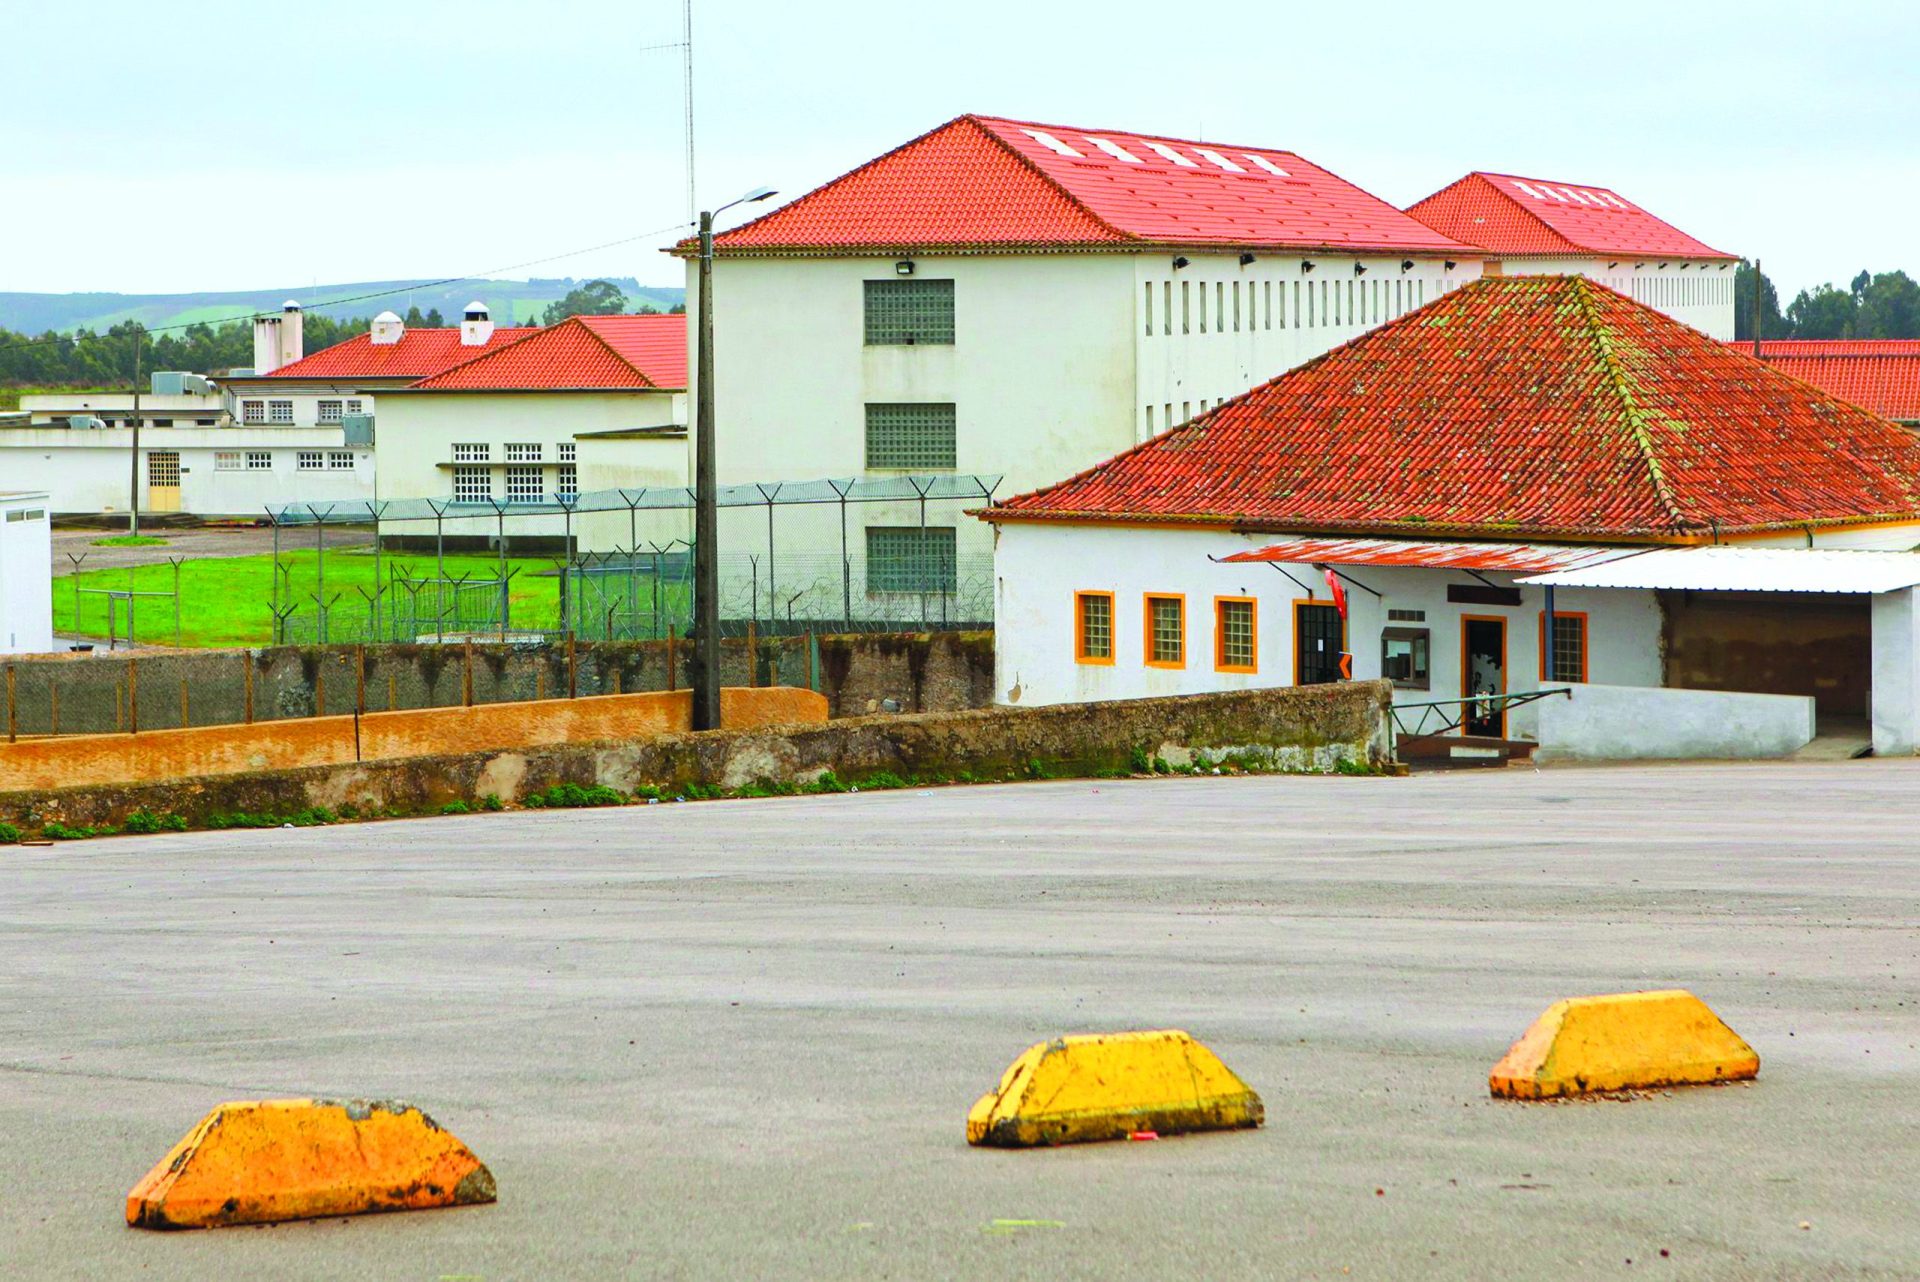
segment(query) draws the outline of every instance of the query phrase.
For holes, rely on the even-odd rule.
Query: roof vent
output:
[[[495,328],[486,305],[480,301],[469,302],[465,309],[461,326],[461,344],[466,347],[487,345],[493,335]]]
[[[1235,173],[1244,173],[1245,169],[1232,161],[1219,152],[1208,148],[1199,147],[1195,149],[1200,156],[1221,169]]]
[[[388,309],[375,317],[371,325],[370,340],[373,345],[392,345],[400,342],[405,332],[404,321],[394,312]]]
[[[1021,131],[1055,153],[1068,157],[1083,158],[1083,153],[1077,151],[1046,132],[1036,129],[1026,128]]]
[[[1140,158],[1132,154],[1119,145],[1108,139],[1088,135],[1085,140],[1113,158],[1127,163],[1136,164],[1144,163]]]
[[[1157,142],[1147,141],[1146,146],[1160,156],[1178,166],[1188,168],[1198,168],[1197,163],[1167,145]]]

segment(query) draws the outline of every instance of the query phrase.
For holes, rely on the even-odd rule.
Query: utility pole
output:
[[[1754,259],[1752,314],[1752,331],[1753,355],[1755,359],[1763,359],[1761,320],[1763,314],[1762,299],[1763,278],[1760,259]]]
[[[143,331],[138,322],[133,320],[134,340],[132,430],[130,472],[129,535],[139,535],[140,471],[141,466],[140,447],[141,414],[140,410],[141,350]]]
[[[692,728],[696,730],[716,729],[720,724],[720,662],[717,555],[717,472],[714,412],[712,316],[713,214],[703,210],[699,216],[698,317],[695,425],[696,441],[694,582],[696,647],[694,652]]]

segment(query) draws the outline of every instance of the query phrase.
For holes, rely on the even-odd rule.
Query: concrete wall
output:
[[[179,511],[200,515],[264,516],[267,507],[296,501],[365,500],[374,497],[374,451],[347,447],[340,427],[154,427],[149,417],[141,432],[142,456],[168,450],[180,454]],[[129,499],[131,428],[71,429],[60,426],[0,430],[0,474],[8,488],[44,489],[50,493],[52,510],[65,514],[125,513]],[[263,469],[246,465],[249,451],[270,454],[270,466]],[[320,469],[301,470],[301,453],[321,453]],[[145,486],[148,464],[143,457],[141,511],[154,510]],[[232,469],[221,469],[221,454],[239,455]],[[335,455],[350,456],[351,467],[338,466]]]
[[[1548,698],[1532,706],[1537,710],[1538,760],[1753,759],[1785,756],[1806,745],[1814,737],[1814,701],[1811,697],[1674,689],[1656,689],[1582,684],[1571,686],[1572,698]]]
[[[43,653],[53,649],[51,599],[51,525],[48,496],[43,493],[17,492],[0,496],[0,653]]]
[[[1060,707],[868,718],[775,730],[690,733],[624,741],[255,772],[170,783],[0,793],[0,820],[32,832],[53,819],[72,826],[121,823],[135,810],[177,814],[193,825],[219,814],[292,814],[317,806],[369,814],[437,813],[448,802],[474,803],[490,793],[510,802],[558,784],[730,788],[759,784],[806,785],[828,772],[853,783],[883,771],[904,780],[1000,779],[1047,775],[1125,773],[1139,753],[1181,763],[1231,758],[1266,768],[1323,771],[1385,763],[1387,687],[1377,682],[1333,687]]]
[[[996,701],[1025,705],[1283,686],[1295,681],[1294,602],[1328,599],[1325,581],[1309,567],[1219,563],[1210,559],[1271,544],[1283,537],[1216,531],[1009,522],[1001,527],[996,554]],[[1540,639],[1545,590],[1522,586],[1518,607],[1450,603],[1448,585],[1483,586],[1464,572],[1410,568],[1353,567],[1351,580],[1383,595],[1349,585],[1348,645],[1358,680],[1381,675],[1381,633],[1386,627],[1426,628],[1430,635],[1430,681],[1426,688],[1397,690],[1398,703],[1462,697],[1461,619],[1465,616],[1500,618],[1506,623],[1506,690],[1521,691],[1541,686]],[[1558,612],[1588,616],[1588,677],[1618,685],[1660,685],[1660,616],[1652,592],[1560,590],[1555,603]],[[1216,597],[1250,597],[1256,602],[1257,660],[1255,672],[1222,672],[1214,665]],[[1145,658],[1144,596],[1149,593],[1185,594],[1187,662],[1179,668],[1148,667]],[[1074,640],[1074,597],[1081,591],[1113,592],[1116,648],[1112,664],[1077,661]],[[1510,716],[1510,735],[1531,735],[1531,713],[1523,707]],[[1418,621],[1389,620],[1389,610],[1419,611]],[[1515,575],[1487,574],[1496,585],[1513,586]]]
[[[124,784],[269,770],[568,743],[609,742],[689,730],[691,723],[691,694],[683,691],[374,714],[359,718],[338,716],[250,725],[154,731],[138,735],[76,736],[0,744],[0,792],[57,788],[81,779],[93,784]],[[722,724],[741,729],[827,720],[826,699],[807,690],[776,688],[722,690]]]
[[[1871,721],[1873,746],[1876,756],[1905,756],[1920,752],[1920,591],[1911,588],[1872,597],[1872,698]]]

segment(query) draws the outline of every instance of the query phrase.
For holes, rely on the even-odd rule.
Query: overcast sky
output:
[[[1094,5],[995,0],[919,5],[894,0],[694,0],[700,194],[714,204],[764,182],[792,196],[965,111],[1291,149],[1399,205],[1478,167],[1613,188],[1718,248],[1761,258],[1784,293],[1867,268],[1920,270],[1920,4],[1914,0],[1510,2],[1301,4],[1264,0]],[[148,292],[279,286],[481,272],[671,226],[687,211],[680,64],[680,34],[680,0],[332,0],[298,7],[223,0],[98,0],[59,4],[5,0],[7,106],[0,116],[0,290]],[[500,275],[635,275],[648,284],[682,280],[653,239]]]

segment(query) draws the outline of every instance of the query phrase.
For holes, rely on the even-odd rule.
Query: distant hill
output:
[[[204,291],[178,294],[52,293],[0,292],[0,328],[35,335],[51,330],[64,333],[80,328],[101,332],[121,321],[136,319],[149,328],[197,322],[216,323],[279,307],[287,299],[297,300],[309,311],[340,320],[370,316],[389,308],[404,315],[412,305],[424,312],[436,309],[455,322],[467,302],[476,299],[487,303],[498,324],[532,324],[544,308],[587,279],[608,279],[624,292],[633,311],[647,306],[663,312],[683,303],[683,288],[643,287],[632,277],[565,277],[526,280],[469,280],[448,286],[431,286],[425,281],[380,281],[239,291]],[[405,292],[356,302],[334,301],[399,289]]]

